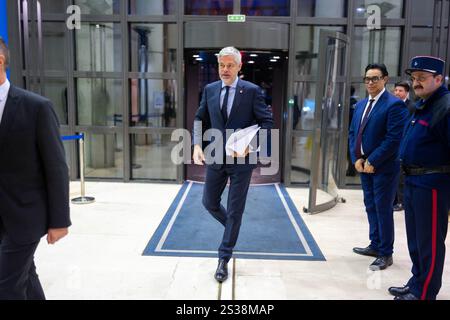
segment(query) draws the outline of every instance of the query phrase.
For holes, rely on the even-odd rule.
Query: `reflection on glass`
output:
[[[58,117],[59,123],[62,125],[68,125],[68,116],[67,93],[67,83],[65,79],[46,78],[44,82],[44,91],[43,93],[45,97],[52,101],[56,113]]]
[[[316,89],[316,83],[312,82],[295,82],[294,85],[294,99],[293,122],[293,129],[298,130],[313,130],[314,126],[315,103]]]
[[[116,14],[120,14],[120,0],[75,0],[74,4],[80,6],[82,14],[96,14],[100,15],[109,14],[107,15]]]
[[[319,42],[320,30],[325,30],[336,31],[344,33],[345,31],[344,27],[322,26],[297,26],[297,39],[301,39],[301,41],[296,41],[296,61],[295,66],[297,75],[317,75],[318,67],[318,60]]]
[[[176,14],[176,0],[129,0],[129,14],[146,15],[171,15]]]
[[[131,24],[130,33],[130,65],[131,71],[140,72],[176,72],[176,58],[177,36],[176,24]]]
[[[131,135],[131,146],[132,154],[131,158],[132,162],[132,179],[139,179],[171,180],[172,181],[176,180],[177,176],[177,168],[171,159],[171,153],[173,148],[178,142],[171,142],[171,134],[152,133],[154,134],[139,134]]]
[[[81,78],[77,80],[77,95],[78,117],[78,124],[81,125],[108,126],[122,126],[122,106],[121,102],[122,94],[122,81],[117,79],[87,79]]]
[[[98,134],[89,133],[85,135],[85,176],[95,178],[123,178],[123,137],[122,133]]]
[[[59,0],[39,0],[39,1],[41,5],[42,13],[46,14],[49,13],[56,13],[65,14],[66,12],[67,7],[65,5],[65,1]]]
[[[312,148],[313,141],[312,132],[304,132],[305,135],[300,137],[292,136],[292,148],[291,171],[291,183],[301,183],[308,184],[310,179]]]
[[[176,84],[175,80],[136,79],[135,79],[130,80],[131,91],[130,95],[131,109],[130,122],[131,126],[150,127],[176,127],[176,113],[177,107]]]
[[[382,18],[403,18],[403,0],[355,0],[355,8],[354,16],[357,18],[366,18],[370,15],[366,11],[369,6],[377,5],[380,9]],[[374,14],[371,11],[370,14]]]
[[[185,14],[190,15],[225,15],[233,13],[233,0],[213,0],[209,1],[199,0],[191,0],[189,1],[185,1]]]
[[[401,32],[401,27],[391,27],[378,30],[369,30],[365,27],[356,27],[353,38],[354,44],[351,51],[352,59],[352,76],[363,76],[365,68],[369,63],[380,62],[386,64],[390,76],[399,75],[400,58]]]
[[[82,71],[99,71],[120,72],[122,68],[122,55],[121,32],[121,26],[117,23],[81,23],[81,30],[76,30],[76,60],[77,70]]]
[[[334,1],[326,0],[298,0],[298,15],[302,17],[321,17],[338,18],[347,16],[347,6],[348,0],[332,0]]]
[[[241,13],[246,15],[253,16],[288,16],[290,7],[290,0],[241,0]]]
[[[65,31],[67,27],[65,23],[57,22],[44,22],[42,25],[43,32],[44,68],[47,70],[66,70],[66,62],[67,58],[66,47]]]

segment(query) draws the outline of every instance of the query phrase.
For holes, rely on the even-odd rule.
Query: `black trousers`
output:
[[[233,249],[236,244],[238,238],[243,212],[244,212],[246,199],[252,175],[252,169],[244,171],[236,172],[234,165],[224,165],[223,169],[218,170],[207,168],[206,173],[206,179],[203,194],[203,205],[215,219],[221,223],[225,227],[222,242],[219,248],[219,259],[223,259],[229,261],[232,256]],[[229,178],[230,184],[226,210],[220,203],[222,194],[227,184]]]
[[[11,240],[9,236],[5,233],[0,218],[0,300],[45,300],[45,295],[38,277],[34,261],[34,254],[37,248],[39,241],[30,244],[22,245],[17,244]]]

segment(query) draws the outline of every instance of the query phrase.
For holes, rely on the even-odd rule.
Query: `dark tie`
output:
[[[362,157],[361,148],[362,140],[362,136],[363,132],[368,120],[368,117],[371,111],[375,99],[371,99],[368,107],[365,113],[361,124],[360,125],[358,133],[354,151],[356,156],[356,159],[360,159]]]
[[[222,115],[223,117],[224,123],[226,123],[228,118],[227,109],[229,93],[230,86],[225,86],[226,91],[225,94],[222,105],[221,110]]]

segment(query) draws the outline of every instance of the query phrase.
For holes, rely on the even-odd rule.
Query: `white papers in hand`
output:
[[[259,151],[259,148],[255,151],[250,143],[257,133],[260,128],[257,124],[249,127],[239,130],[233,133],[228,139],[225,146],[225,151],[228,156],[233,156],[235,151],[238,155],[243,155],[247,147],[249,147],[249,152],[255,152]]]

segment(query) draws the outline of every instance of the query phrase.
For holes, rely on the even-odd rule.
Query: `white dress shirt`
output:
[[[361,124],[362,122],[365,114],[370,103],[370,100],[374,99],[371,110],[370,109],[369,116],[374,109],[377,103],[380,98],[384,93],[386,91],[385,87],[377,96],[373,97],[372,97],[369,95],[368,101],[366,105],[364,110],[363,115],[361,118]],[[363,145],[361,142],[361,154],[363,155],[365,154],[363,150]]]
[[[0,86],[0,122],[1,124],[2,117],[4,110],[10,87],[10,83],[7,78],[6,81],[1,85]]]

